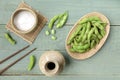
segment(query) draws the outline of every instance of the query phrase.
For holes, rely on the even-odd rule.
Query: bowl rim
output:
[[[36,15],[35,11],[32,10],[27,8],[20,8],[16,10],[15,11],[12,15],[11,18],[11,23],[14,30],[19,33],[25,33],[23,34],[29,33],[35,29],[37,25],[38,21],[37,14]],[[14,19],[17,14],[20,14],[18,13],[23,11],[27,11],[31,13],[32,13],[32,14],[35,18],[35,23],[32,27],[32,28],[26,31],[18,29],[14,23]]]

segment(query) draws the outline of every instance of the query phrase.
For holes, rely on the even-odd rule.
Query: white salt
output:
[[[32,29],[32,28],[35,24],[36,20],[34,15],[30,12],[28,11],[22,11],[18,13],[14,18],[14,23],[18,29],[23,31],[27,31],[31,29]]]

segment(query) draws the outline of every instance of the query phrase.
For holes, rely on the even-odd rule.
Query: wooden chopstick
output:
[[[37,49],[35,48],[31,50],[21,57],[10,64],[6,67],[0,71],[0,75],[8,69],[21,60],[28,55],[35,50]]]
[[[27,45],[27,46],[14,53],[4,59],[0,61],[0,65],[1,64],[9,59],[22,51],[28,48],[30,45]]]

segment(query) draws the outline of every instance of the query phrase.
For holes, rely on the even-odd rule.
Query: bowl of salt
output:
[[[22,33],[26,33],[25,34],[30,32],[34,30],[36,28],[38,21],[37,14],[32,10],[25,8],[21,8],[17,10],[13,13],[11,20],[12,26],[16,32]]]

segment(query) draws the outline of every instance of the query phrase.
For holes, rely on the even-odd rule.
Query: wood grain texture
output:
[[[64,80],[68,79],[71,80],[75,79],[88,80],[119,80],[120,78],[120,60],[119,62],[120,56],[120,44],[119,46],[120,40],[120,35],[119,37],[120,31],[120,20],[119,22],[120,16],[119,17],[120,11],[120,0],[88,0],[90,1],[82,0],[56,0],[23,0],[26,2],[30,5],[35,9],[40,11],[40,13],[47,17],[49,21],[53,16],[57,14],[62,13],[66,10],[70,11],[69,12],[69,18],[66,25],[62,28],[60,29],[56,29],[57,31],[56,36],[59,38],[55,41],[51,40],[51,36],[46,36],[45,34],[45,30],[48,29],[46,23],[46,25],[42,30],[35,41],[30,47],[30,48],[17,55],[13,58],[3,64],[0,65],[0,70],[4,68],[4,66],[6,66],[11,62],[17,59],[31,49],[37,47],[36,51],[32,53],[36,56],[37,60],[36,64],[38,63],[39,58],[42,54],[44,52],[48,50],[57,50],[61,52],[64,55],[67,62],[66,66],[61,74],[56,77],[50,78],[43,75],[39,69],[39,68],[38,64],[35,65],[35,66],[32,71],[27,71],[27,67],[29,62],[29,57],[30,55],[23,59],[23,60],[16,64],[4,73],[3,76],[0,76],[0,80],[27,80],[25,79],[32,80],[39,80],[37,79],[44,80]],[[100,50],[92,57],[86,60],[78,61],[71,58],[67,53],[65,49],[65,40],[67,36],[69,31],[77,20],[84,15],[88,13],[93,11],[97,11],[102,13],[108,17],[110,21],[111,25],[111,29],[110,34],[106,42]],[[12,33],[10,33],[13,38],[17,41],[17,45],[13,46],[4,38],[4,32],[7,32],[6,28],[5,30],[5,25],[8,21],[13,11],[15,10],[17,6],[21,1],[22,0],[14,0],[8,1],[10,0],[0,0],[0,60],[1,60],[8,55],[22,48],[27,45],[28,45],[28,43],[24,41],[24,40]]]
[[[12,77],[8,76],[0,77],[1,80],[6,80],[4,79],[9,80],[39,80],[37,79],[44,80],[67,80],[65,79],[70,80],[75,80],[73,79],[78,80],[119,80],[119,79],[118,75],[116,78],[116,76],[114,77],[110,76],[112,77],[104,76],[98,76],[94,77],[90,76],[86,77],[87,76],[65,76],[51,77],[38,76],[40,75],[36,76],[32,76],[32,77],[27,76],[21,77],[23,76],[10,76]]]
[[[120,43],[119,39],[120,37],[117,36],[120,32],[119,33],[120,26],[111,26],[111,31],[106,43],[104,45],[97,54],[92,57],[91,58],[86,60],[80,61],[75,60],[70,57],[65,50],[65,48],[64,41],[67,35],[69,30],[72,26],[63,26],[65,27],[59,30],[58,29],[57,36],[59,36],[59,37],[56,41],[52,41],[50,38],[50,36],[45,36],[44,31],[45,31],[47,27],[45,27],[39,35],[37,39],[33,45],[27,50],[23,51],[22,53],[11,59],[5,63],[0,66],[0,69],[4,68],[4,66],[5,66],[9,63],[21,56],[29,50],[34,47],[37,47],[37,50],[31,54],[34,54],[36,56],[37,60],[39,60],[39,58],[43,52],[45,52],[47,50],[57,50],[61,52],[65,57],[67,61],[67,65],[66,66],[61,74],[74,74],[78,75],[85,74],[91,74],[100,75],[98,74],[105,75],[110,75],[115,74],[119,75],[120,71],[119,70],[120,65],[119,57],[120,59],[119,49],[120,45],[117,43]],[[32,71],[28,72],[27,70],[27,66],[29,62],[29,56],[28,56],[20,62],[12,67],[7,71],[6,70],[5,74],[10,74],[12,75],[19,74],[23,73],[21,74],[42,74],[39,68],[37,63],[35,67]],[[0,53],[1,54],[0,59],[2,59],[3,58],[24,46],[26,43],[21,39],[14,35],[12,36],[17,40],[18,44],[14,46],[8,44],[6,40],[1,40],[0,44],[1,43],[5,44],[7,45],[0,45],[1,48]],[[3,31],[7,31],[3,28],[2,29]],[[60,34],[63,33],[64,31],[64,34]],[[48,44],[49,42],[49,46]],[[38,61],[36,62],[38,63]],[[42,38],[44,39],[41,39]],[[60,44],[57,44],[58,43]]]
[[[35,0],[37,1],[31,0],[23,0],[30,5],[35,9],[39,11],[43,14],[49,19],[55,15],[59,13],[61,13],[65,11],[66,10],[68,10],[70,15],[70,19],[68,20],[68,24],[73,24],[81,17],[85,14],[88,14],[86,13],[97,11],[95,12],[100,12],[107,16],[110,20],[112,25],[120,25],[119,19],[120,17],[118,16],[120,13],[120,8],[119,3],[120,1],[118,0],[102,0],[98,1],[96,0],[92,0],[86,1],[82,0],[78,1],[80,0],[73,1],[65,0],[66,1],[62,0],[58,0],[56,3],[56,0]],[[1,14],[0,17],[0,24],[6,24],[8,22],[9,18],[12,13],[16,8],[17,6],[21,1],[19,0],[13,0],[11,1],[7,0],[3,1],[5,0],[0,0],[0,9],[2,13],[0,13]],[[10,3],[7,3],[8,2]]]

